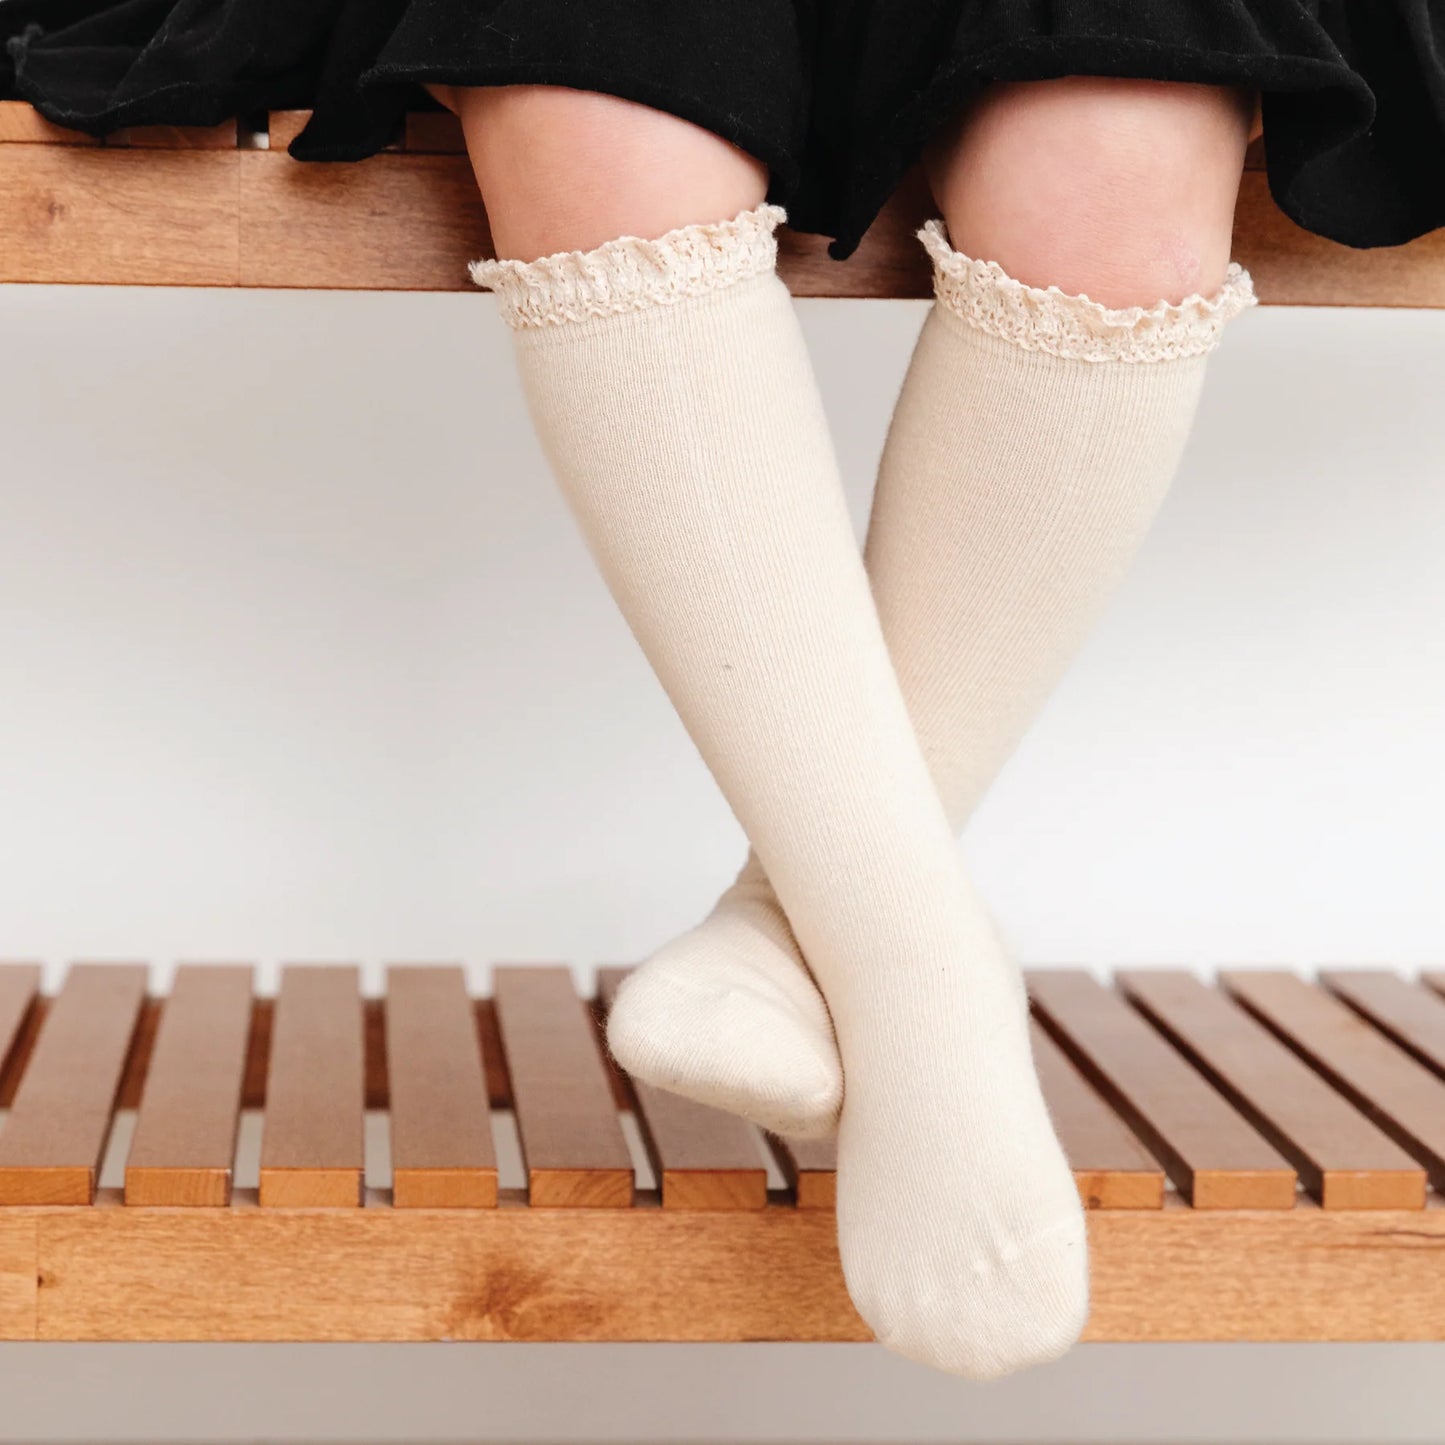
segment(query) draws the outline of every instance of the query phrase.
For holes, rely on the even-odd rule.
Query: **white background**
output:
[[[73,958],[257,960],[350,959],[467,961],[481,986],[490,961],[632,961],[699,918],[742,859],[740,834],[595,576],[533,447],[493,303],[483,297],[9,288],[0,288],[0,954],[62,965]],[[1030,963],[1445,964],[1445,457],[1445,314],[1274,310],[1246,315],[1216,358],[1185,470],[1140,567],[964,840],[979,879],[1020,956]],[[7,1347],[0,1348],[0,1439],[672,1440],[1445,1440],[1445,1351],[1428,1348],[1084,1348],[1054,1368],[988,1389],[951,1382],[862,1347]],[[883,427],[923,309],[910,302],[802,304],[861,530]]]

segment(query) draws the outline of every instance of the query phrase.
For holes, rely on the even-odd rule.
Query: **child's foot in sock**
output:
[[[744,1116],[766,1130],[789,1137],[820,1137],[835,1130],[843,1095],[842,1071],[828,1009],[802,958],[789,923],[755,859],[751,861],[704,922],[666,946],[630,976],[619,991],[607,1020],[609,1049],[630,1075],[705,1104]]]
[[[1088,1313],[1086,1224],[1073,1177],[1052,1129],[1033,1067],[1024,990],[983,911],[970,897],[938,940],[933,958],[889,960],[872,969],[819,973],[837,1024],[848,1087],[839,1133],[838,1218],[840,1252],[850,1295],[863,1317],[886,1347],[923,1363],[972,1378],[990,1378],[1059,1357],[1079,1338]]]

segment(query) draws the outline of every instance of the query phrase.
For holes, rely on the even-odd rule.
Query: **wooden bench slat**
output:
[[[0,1081],[5,1078],[11,1066],[12,1056],[18,1054],[23,1032],[40,988],[41,970],[38,965],[24,964],[0,964]]]
[[[148,971],[144,965],[79,964],[72,967],[61,992],[49,1010],[0,1137],[0,1204],[89,1204],[93,1200],[101,1161],[111,1129],[114,1106],[146,990]]]
[[[490,1121],[490,1105],[474,1011],[461,967],[389,967],[388,971],[385,1021],[394,1204],[398,1207],[494,1208],[498,1199],[497,1165]]]
[[[1416,1162],[1237,1003],[1192,975],[1175,970],[1123,970],[1116,983],[1172,1042],[1297,1169],[1306,1187],[1328,1209],[1421,1209],[1426,1203],[1426,1175]]]
[[[1200,1209],[1290,1209],[1295,1202],[1296,1172],[1187,1061],[1118,995],[1081,970],[1039,970],[1028,973],[1029,990],[1036,1009],[1058,1041],[1163,1165],[1185,1198]]]
[[[1031,1020],[1032,1053],[1048,1108],[1086,1208],[1158,1209],[1164,1205],[1165,1173],[1042,1026]]]
[[[1227,989],[1426,1168],[1436,1189],[1445,1188],[1445,1082],[1385,1037],[1345,1003],[1293,973],[1280,970],[1231,970],[1220,976]]]
[[[832,1137],[825,1138],[797,1139],[769,1136],[768,1142],[790,1188],[797,1208],[830,1210],[836,1208],[836,1140]]]
[[[1330,969],[1320,973],[1320,981],[1422,1063],[1438,1074],[1445,1076],[1445,999],[1422,983],[1412,983],[1389,971],[1377,969]]]
[[[622,1207],[632,1204],[634,1189],[633,1164],[613,1100],[611,1080],[598,1046],[590,1013],[575,991],[569,969],[554,967],[502,967],[495,970],[494,997],[496,1020],[509,1075],[521,1146],[528,1173],[529,1202],[536,1207]]]
[[[235,1148],[251,1024],[253,969],[243,965],[189,965],[178,968],[169,998],[165,1000],[150,1059],[126,1167],[125,1200],[128,1205],[183,1206],[223,1206],[230,1202]]]
[[[661,1189],[663,1208],[713,1210],[763,1208],[767,1203],[767,1174],[760,1152],[760,1140],[750,1124],[736,1116],[703,1106],[635,1079],[630,1082]],[[603,968],[598,973],[598,994],[604,1013],[610,1009],[617,990],[629,970],[622,968]]]
[[[359,970],[353,966],[293,965],[284,968],[274,1011],[261,1152],[259,1201],[265,1207],[357,1207],[361,1204],[364,1169],[364,1030]]]

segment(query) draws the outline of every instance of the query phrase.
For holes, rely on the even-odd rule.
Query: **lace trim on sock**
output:
[[[1223,285],[1212,298],[1194,295],[1177,304],[1162,301],[1154,307],[1107,308],[1083,295],[1068,295],[1055,286],[1041,289],[1014,280],[997,263],[976,261],[952,249],[943,222],[933,219],[917,233],[933,261],[935,293],[939,301],[967,324],[1028,349],[1044,351],[1066,358],[1093,361],[1151,362],[1199,356],[1216,348],[1226,322],[1256,302],[1251,275],[1239,265],[1231,262]]]
[[[563,252],[531,262],[492,260],[473,262],[469,269],[473,282],[496,293],[504,319],[514,328],[553,326],[678,302],[775,269],[777,249],[775,230],[786,218],[782,208],[766,204],[726,221],[682,227],[651,241],[625,235],[588,252]]]

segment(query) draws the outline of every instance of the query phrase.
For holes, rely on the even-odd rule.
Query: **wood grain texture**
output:
[[[0,102],[0,144],[21,143],[99,147],[98,140],[82,132],[60,127],[45,119],[27,102],[7,100]]]
[[[466,263],[491,250],[485,214],[468,161],[463,156],[379,155],[359,164],[306,165],[275,151],[238,151],[241,196],[238,285],[356,289],[363,276],[370,278],[364,289],[413,290],[472,290]]]
[[[38,1226],[38,1336],[47,1340],[414,1341],[437,1340],[625,1341],[862,1340],[868,1337],[845,1292],[829,1214],[789,1207],[698,1214],[649,1209],[543,1211],[511,1206],[475,1211],[371,1209],[293,1214],[239,1206],[217,1211],[159,1211],[102,1205],[89,1210],[26,1210]],[[1297,1210],[1230,1213],[1193,1210],[1172,1200],[1159,1210],[1090,1211],[1092,1314],[1085,1338],[1094,1341],[1445,1341],[1445,1207],[1406,1213],[1325,1211],[1306,1200]]]
[[[238,280],[238,160],[243,152],[112,150],[74,146],[0,145],[0,282],[21,282],[201,286],[234,286]]]
[[[625,1207],[632,1202],[635,1173],[613,1100],[611,1080],[598,1047],[589,1010],[576,993],[569,970],[563,967],[502,967],[495,971],[494,999],[499,1035],[510,1079],[518,1129],[527,1170],[530,1203],[535,1207]]]
[[[1436,1189],[1445,1189],[1445,1081],[1400,1049],[1346,1004],[1292,972],[1279,970],[1231,971],[1220,975],[1225,987],[1246,1007],[1370,1117],[1386,1133],[1425,1166]]]
[[[1033,1056],[1048,1109],[1086,1208],[1161,1208],[1164,1201],[1165,1173],[1052,1038],[1036,1021],[1030,1021]]]
[[[1445,1076],[1445,999],[1423,984],[1409,982],[1388,971],[1375,969],[1353,970],[1338,969],[1322,971],[1319,981],[1437,1075]]]
[[[1028,985],[1036,1010],[1056,1040],[1164,1166],[1183,1196],[1199,1209],[1289,1209],[1295,1203],[1296,1175],[1286,1161],[1127,1002],[1080,969],[1029,972]]]
[[[99,1167],[110,1132],[112,1113],[147,984],[147,969],[140,965],[77,964],[71,968],[61,992],[50,1008],[0,1135],[0,1204],[88,1204],[94,1196]]]
[[[305,112],[272,112],[269,150],[194,149],[198,135],[160,132],[103,150],[68,133],[48,137],[28,106],[0,102],[0,138],[30,143],[0,145],[0,280],[232,286],[318,286],[357,289],[471,290],[464,263],[487,252],[487,226],[467,159],[458,152],[451,116],[415,115],[407,125],[412,154],[388,153],[351,165],[292,162],[285,149],[307,119]],[[1244,175],[1236,221],[1235,255],[1250,269],[1265,304],[1445,307],[1445,229],[1403,247],[1353,251],[1299,229],[1273,205],[1264,173],[1251,169]],[[931,210],[922,180],[910,174],[847,263],[829,260],[824,238],[782,233],[780,266],[798,296],[925,297],[930,294],[930,269],[913,233]]]
[[[222,1206],[229,1202],[251,1018],[253,970],[245,966],[186,965],[179,968],[161,1014],[126,1165],[125,1198],[129,1205]]]
[[[787,1139],[771,1136],[768,1141],[793,1194],[796,1208],[831,1210],[836,1209],[836,1142],[835,1138],[811,1139]]]
[[[104,144],[106,148],[137,148],[167,150],[232,150],[238,145],[238,123],[233,119],[215,126],[150,126],[123,128],[105,137]]]
[[[717,1210],[763,1208],[767,1202],[767,1177],[760,1149],[760,1139],[753,1127],[739,1117],[695,1103],[632,1078],[631,1083],[644,1136],[660,1187],[663,1209]],[[598,971],[599,999],[604,1013],[609,1010],[628,969],[605,968]]]
[[[411,967],[389,968],[385,1014],[394,1203],[401,1207],[494,1207],[497,1202],[497,1166],[491,1129],[489,1099],[473,1009],[461,967]]]
[[[33,1214],[17,1216],[0,1211],[0,1342],[34,1340],[36,1336],[38,1292],[38,1218]]]
[[[311,112],[306,110],[274,110],[268,113],[267,126],[269,150],[274,153],[284,153],[308,122]]]
[[[275,1009],[260,1163],[260,1203],[266,1207],[359,1207],[364,1169],[364,1080],[363,1029],[359,971],[349,965],[291,965],[284,969]]]
[[[1297,1169],[1303,1182],[1326,1208],[1365,1209],[1424,1208],[1427,1177],[1415,1161],[1247,1012],[1221,992],[1180,970],[1127,970],[1116,976],[1116,983],[1168,1038]]]

